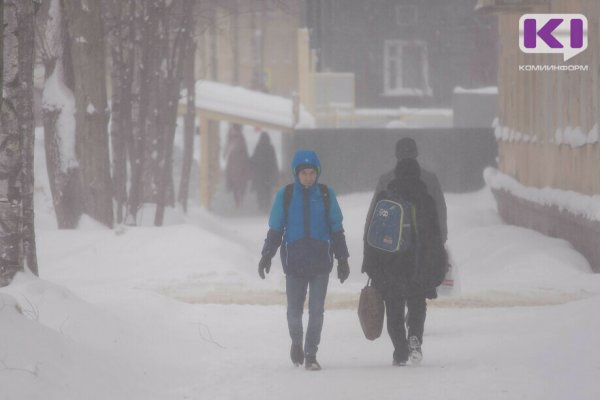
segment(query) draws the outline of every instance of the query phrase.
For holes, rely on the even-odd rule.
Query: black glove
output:
[[[338,279],[339,279],[342,284],[348,277],[350,273],[349,264],[348,265],[348,260],[344,258],[345,259],[338,259],[337,272]]]
[[[263,256],[259,262],[258,268],[258,272],[261,279],[265,279],[265,272],[268,273],[270,272],[271,262],[271,258],[267,256]]]

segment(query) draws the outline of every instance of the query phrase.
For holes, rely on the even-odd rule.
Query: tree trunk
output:
[[[3,84],[2,91],[3,97],[1,114],[0,159],[0,176],[2,180],[4,192],[0,204],[0,287],[8,285],[12,280],[15,274],[23,269],[22,235],[21,220],[21,202],[18,184],[21,165],[21,141],[18,128],[17,103],[19,81],[18,70],[18,61],[19,53],[17,36],[18,28],[17,8],[13,1],[5,2],[3,26],[4,53]]]
[[[18,33],[19,51],[19,74],[21,83],[19,91],[18,101],[20,134],[22,139],[21,148],[21,160],[22,168],[20,177],[22,204],[23,248],[26,265],[34,274],[38,275],[38,270],[35,237],[34,210],[34,154],[35,122],[33,110],[33,74],[35,59],[35,43],[34,38],[35,14],[33,1],[19,1],[18,14],[19,29]]]
[[[23,270],[22,244],[21,235],[22,231],[20,213],[21,209],[20,204],[8,202],[0,202],[0,287],[8,286],[16,273]]]
[[[167,9],[166,0],[156,0],[158,18],[157,31],[155,32],[156,38],[153,42],[156,64],[151,74],[152,80],[150,85],[152,93],[149,99],[151,101],[147,124],[146,159],[146,167],[144,173],[143,183],[144,201],[157,204],[161,183],[161,171],[165,156],[165,134],[168,124],[168,109],[171,98],[169,78],[169,71],[173,63],[170,52],[171,44],[170,20],[173,7]]]
[[[82,191],[84,212],[108,227],[113,227],[112,186],[110,172],[107,124],[107,109],[104,42],[104,36],[101,21],[100,2],[93,1],[61,0],[68,29],[75,86],[76,152],[81,172]]]
[[[0,88],[4,87],[3,86],[4,66],[4,27],[5,29],[4,20],[4,0],[0,0],[0,21],[2,24],[2,29],[0,29]],[[3,100],[2,95],[0,95],[0,111],[1,113]]]
[[[69,160],[69,156],[64,153],[64,148],[60,145],[68,139],[64,135],[71,135],[75,132],[58,131],[58,121],[62,118],[73,118],[73,115],[60,115],[68,111],[61,108],[49,108],[46,103],[42,110],[42,116],[44,128],[44,137],[46,161],[50,186],[58,227],[62,229],[71,229],[76,228],[83,211],[80,186],[79,171],[73,159]],[[62,64],[54,67],[62,70]],[[62,75],[61,71],[55,71],[54,73]],[[48,66],[45,71],[53,71]],[[74,147],[72,151],[74,156]],[[51,78],[47,77],[47,81]]]
[[[3,181],[6,193],[0,201],[0,287],[8,285],[16,273],[23,270],[25,265],[37,275],[37,260],[35,248],[33,201],[33,149],[34,131],[33,108],[34,20],[34,5],[32,1],[6,0],[3,3],[3,46],[4,59],[2,87],[3,99],[0,117],[0,180]]]
[[[178,200],[185,212],[187,212],[187,205],[189,194],[189,188],[194,148],[195,120],[195,79],[194,75],[195,59],[195,51],[196,47],[194,42],[192,41],[190,48],[186,56],[186,64],[184,72],[184,85],[187,91],[186,113],[184,119],[184,141],[183,156],[181,178],[179,187]]]
[[[183,0],[179,10],[173,10],[176,30],[174,39],[168,41],[167,46],[170,57],[167,61],[168,68],[165,80],[166,107],[161,108],[164,113],[163,120],[166,124],[160,132],[162,134],[163,154],[157,194],[157,206],[154,223],[157,227],[163,224],[166,202],[172,176],[173,150],[178,105],[180,96],[179,92],[180,85],[183,80],[183,73],[185,60],[193,39],[193,0]],[[166,24],[167,36],[169,36],[169,24]]]
[[[135,111],[134,126],[134,135],[131,152],[131,167],[132,173],[130,189],[128,200],[128,219],[127,223],[135,225],[137,221],[137,213],[143,200],[143,180],[146,167],[146,139],[148,132],[147,127],[148,123],[147,118],[153,96],[151,94],[151,86],[154,78],[153,74],[157,69],[158,64],[154,44],[157,39],[157,31],[159,12],[156,2],[141,2],[142,9],[140,17],[136,21],[141,34],[141,51],[142,67],[136,92],[139,103]]]
[[[134,68],[136,49],[134,44],[136,29],[135,21],[136,5],[135,0],[113,0],[106,3],[108,20],[106,24],[109,28],[109,40],[112,58],[112,67],[111,74],[113,91],[111,104],[112,118],[111,130],[113,189],[116,205],[117,223],[123,223],[125,217],[124,213],[127,200],[127,155],[132,141],[133,93]]]
[[[122,31],[120,24],[122,20],[121,9],[121,4],[114,4],[116,11],[117,26],[111,34],[114,39],[110,44],[112,56],[112,69],[111,74],[112,82],[111,117],[111,131],[110,131],[112,151],[112,163],[113,193],[116,204],[116,222],[121,224],[123,217],[123,207],[126,200],[126,181],[127,177],[126,172],[126,153],[125,138],[123,130],[123,119],[127,117],[123,113],[124,103],[122,102],[125,70],[124,72],[124,44],[121,38]]]
[[[44,32],[41,52],[46,74],[42,111],[46,162],[50,186],[58,227],[62,229],[71,229],[76,228],[83,211],[78,164],[75,155],[75,139],[74,102],[73,93],[65,81],[64,60],[70,58],[65,55],[65,38],[60,0],[52,0],[49,9]]]

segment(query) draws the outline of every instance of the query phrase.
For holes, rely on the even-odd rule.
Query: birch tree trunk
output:
[[[20,134],[22,139],[21,148],[21,161],[22,167],[20,179],[22,208],[23,240],[23,247],[26,264],[30,271],[37,275],[38,271],[35,236],[34,211],[34,154],[35,122],[33,110],[33,74],[35,59],[35,36],[34,32],[35,20],[34,0],[24,1],[20,0],[18,8],[18,19],[19,29],[18,33],[19,51],[19,74],[21,82],[18,100]]]
[[[74,82],[76,132],[76,152],[81,174],[82,195],[84,212],[98,221],[109,227],[113,227],[112,185],[110,174],[110,163],[107,126],[108,122],[105,67],[104,36],[101,21],[100,2],[91,0],[62,0],[72,59]]]
[[[8,285],[16,274],[26,266],[37,275],[37,263],[35,241],[33,199],[33,144],[34,138],[33,93],[34,35],[34,2],[30,0],[4,0],[2,4],[3,8],[3,69],[2,90],[3,96],[0,114],[0,180],[4,182],[5,194],[0,200],[0,287]]]
[[[3,38],[4,56],[2,97],[2,107],[0,117],[1,130],[0,135],[0,176],[3,186],[3,197],[0,203],[0,287],[8,285],[17,272],[23,270],[21,203],[17,184],[21,166],[20,154],[21,150],[21,143],[18,126],[18,118],[16,112],[19,81],[18,70],[18,43],[17,34],[18,30],[17,7],[12,1],[3,1]]]

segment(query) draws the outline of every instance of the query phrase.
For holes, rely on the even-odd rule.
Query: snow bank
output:
[[[138,358],[141,364],[143,352],[131,348],[133,333],[120,330],[122,323],[103,313],[97,308],[78,299],[66,289],[37,279],[20,275],[12,285],[0,292],[0,381],[3,399],[37,399],[58,400],[82,398],[91,399],[129,399],[152,394],[142,367],[138,368],[134,361]]]
[[[575,148],[590,144],[598,143],[599,139],[598,124],[595,124],[590,131],[586,133],[581,127],[574,127],[568,126],[564,128],[558,128],[555,133],[553,138],[550,139],[550,143],[558,145],[562,144],[569,145],[573,148]],[[523,133],[516,130],[499,124],[498,118],[494,119],[492,126],[495,128],[495,136],[498,141],[519,142],[529,142],[534,143],[538,142],[537,136]]]
[[[455,87],[453,91],[453,93],[464,94],[462,93],[477,94],[498,95],[498,87],[494,86],[489,86],[491,87],[484,87],[471,89],[467,89],[460,87]]]
[[[576,215],[582,216],[592,221],[600,221],[600,195],[587,196],[573,191],[566,191],[548,187],[540,189],[531,187],[524,186],[513,178],[503,173],[496,169],[489,167],[484,172],[484,178],[487,184],[496,189],[506,190],[515,196],[545,206],[556,206],[560,210],[564,210]]]

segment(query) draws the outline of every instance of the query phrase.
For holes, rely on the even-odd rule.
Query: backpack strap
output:
[[[289,207],[291,202],[293,191],[294,184],[289,184],[285,186],[283,197],[284,223],[285,226],[287,223],[289,211]]]
[[[289,209],[293,193],[294,184],[289,184],[285,186],[283,197],[284,220],[284,224],[287,224]],[[329,190],[326,184],[319,184],[319,187],[324,205],[326,225],[329,227],[329,216],[330,205]]]
[[[329,229],[330,200],[329,195],[329,190],[326,184],[319,184],[319,187],[324,205],[325,217],[326,225]]]
[[[418,235],[418,229],[416,215],[416,207],[414,204],[411,206],[412,222],[415,229],[415,234]]]

